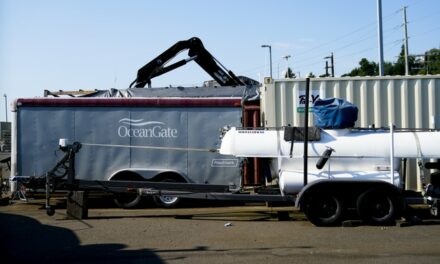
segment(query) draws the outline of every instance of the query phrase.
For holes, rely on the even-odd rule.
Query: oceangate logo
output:
[[[178,130],[174,128],[167,127],[164,122],[156,121],[145,121],[142,119],[134,119],[124,118],[118,121],[122,124],[118,129],[118,135],[121,137],[149,138],[178,138]]]

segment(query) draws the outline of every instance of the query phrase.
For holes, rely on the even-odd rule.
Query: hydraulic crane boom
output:
[[[195,37],[186,40],[178,42],[138,70],[137,77],[130,85],[130,87],[142,88],[146,86],[146,85],[151,86],[151,79],[161,75],[184,65],[188,62],[193,60],[211,76],[216,81],[222,86],[230,86],[245,85],[232,71],[228,70],[205,49],[200,39]],[[187,49],[189,58],[181,60],[168,66],[163,66],[179,53]]]

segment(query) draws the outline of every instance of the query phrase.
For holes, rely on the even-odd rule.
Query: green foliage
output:
[[[440,49],[434,49],[436,48],[432,49],[428,50],[430,51],[425,52],[424,56],[422,56],[416,59],[415,64],[415,70],[417,70],[417,74],[423,75],[430,74],[440,74]]]
[[[412,75],[440,74],[440,49],[435,49],[435,48],[425,52],[424,56],[408,56],[409,74]],[[378,64],[365,58],[362,58],[359,63],[359,67],[355,68],[348,73],[341,75],[344,76],[375,76],[379,74]],[[396,62],[384,62],[384,75],[405,75],[405,67],[404,46],[402,46],[401,51]]]
[[[290,67],[288,67],[287,72],[285,74],[284,78],[296,78],[296,75],[295,74]]]
[[[359,67],[355,68],[349,73],[342,75],[343,77],[346,76],[372,76],[377,75],[378,71],[378,66],[375,62],[371,61],[371,63],[368,59],[364,58],[363,57],[359,63]]]

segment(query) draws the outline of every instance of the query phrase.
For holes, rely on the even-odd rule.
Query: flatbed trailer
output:
[[[425,196],[412,192],[406,192],[398,180],[400,176],[395,158],[402,157],[400,153],[408,153],[412,156],[422,158],[422,153],[429,158],[438,158],[435,146],[440,140],[436,140],[440,132],[431,130],[404,132],[415,135],[404,142],[409,146],[400,146],[396,148],[397,157],[393,152],[396,145],[392,144],[395,132],[393,126],[388,129],[359,129],[358,132],[339,130],[331,133],[327,131],[306,126],[301,128],[286,127],[272,130],[268,128],[225,128],[221,134],[221,145],[218,154],[216,148],[188,148],[188,146],[120,145],[111,144],[111,148],[133,149],[140,148],[149,149],[154,152],[166,148],[171,148],[175,151],[196,152],[212,155],[220,155],[216,158],[226,157],[249,160],[262,159],[274,169],[278,165],[278,171],[273,176],[278,176],[279,186],[260,184],[249,189],[243,184],[230,184],[224,181],[219,183],[211,182],[169,182],[139,181],[135,179],[112,181],[102,179],[78,177],[79,173],[75,169],[87,170],[87,149],[92,145],[105,148],[105,145],[76,142],[68,144],[66,139],[60,139],[59,149],[64,152],[64,156],[53,169],[46,173],[44,178],[35,179],[41,184],[45,181],[47,196],[47,214],[53,214],[53,208],[50,204],[50,194],[52,190],[61,187],[83,195],[92,191],[102,191],[118,194],[150,195],[168,197],[181,197],[203,199],[278,202],[290,202],[305,212],[309,220],[316,225],[321,226],[338,225],[343,218],[344,211],[354,209],[367,224],[389,224],[397,217],[404,215],[408,204],[419,203],[428,204],[433,214],[438,216],[439,198],[438,172],[431,173],[431,183],[427,187]],[[370,134],[379,143],[378,154],[373,154],[376,150],[364,140],[371,151],[358,146],[350,151],[350,147],[360,143],[355,140],[364,137],[368,138]],[[440,169],[439,161],[422,163],[421,169]],[[78,201],[87,197],[79,195],[69,195],[70,199],[75,196],[76,201],[70,204],[85,204]],[[241,180],[241,173],[230,175],[224,172],[220,175]],[[333,169],[340,167],[346,170],[332,175],[330,163]],[[343,138],[347,143],[332,143],[334,139]],[[235,150],[228,147],[230,141],[238,146]],[[374,171],[363,171],[365,167],[373,167]],[[316,163],[320,163],[318,170],[312,169]],[[323,133],[322,136],[312,136],[316,133]],[[430,147],[429,152],[425,152],[426,145]],[[352,151],[361,152],[349,156]],[[337,154],[331,155],[333,147]],[[360,170],[350,171],[358,166]],[[294,186],[290,180],[295,178]],[[369,165],[369,159],[375,162]],[[84,210],[78,210],[85,216]],[[235,134],[237,139],[231,141]],[[325,178],[316,180],[317,176]],[[364,174],[364,178],[357,177]]]
[[[300,196],[296,195],[283,195],[277,187],[255,188],[251,191],[243,189],[239,191],[235,189],[231,191],[231,186],[223,185],[161,182],[131,181],[114,181],[84,180],[75,178],[75,159],[81,148],[81,144],[77,142],[70,145],[60,146],[60,149],[65,153],[62,159],[55,165],[53,169],[47,172],[45,178],[35,178],[30,180],[38,181],[45,180],[46,192],[46,209],[48,215],[52,215],[56,212],[50,202],[52,192],[58,188],[68,189],[69,193],[67,196],[68,207],[67,208],[69,216],[80,219],[87,217],[88,213],[87,201],[89,193],[94,192],[121,193],[134,193],[145,196],[158,195],[172,196],[186,198],[214,200],[229,201],[260,202],[285,202],[293,205],[298,202]],[[420,194],[416,195],[412,192],[401,192],[403,202],[404,201],[406,206],[418,204],[426,204],[426,199]],[[357,184],[371,184],[371,182],[365,181]],[[402,215],[408,215],[402,211]],[[60,171],[64,171],[60,176]]]
[[[216,200],[233,201],[262,202],[289,202],[293,204],[295,201],[295,197],[290,195],[281,195],[278,188],[263,188],[260,190],[256,189],[252,192],[247,192],[242,189],[237,191],[237,189],[228,185],[167,182],[135,181],[112,181],[92,180],[76,179],[75,168],[76,155],[81,150],[81,144],[77,142],[69,145],[62,139],[63,144],[59,147],[65,154],[50,171],[46,173],[44,178],[40,177],[36,178],[28,177],[25,180],[27,185],[45,185],[46,193],[46,209],[48,215],[52,215],[56,212],[50,203],[51,195],[55,190],[60,188],[69,190],[68,199],[68,214],[77,218],[84,218],[87,214],[86,200],[88,192],[105,192],[117,194],[124,193],[138,194],[144,196],[160,195],[186,198]]]
[[[393,151],[393,124],[390,124],[389,154],[382,152],[376,157],[357,155],[355,151],[346,157],[331,156],[334,150],[331,146],[324,151],[321,144],[319,157],[309,139],[308,114],[304,115],[304,128],[289,128],[277,129],[275,133],[266,132],[267,127],[257,128],[259,123],[265,123],[264,114],[259,114],[259,92],[248,94],[248,84],[225,68],[204,48],[199,39],[192,38],[177,43],[140,69],[136,78],[130,86],[136,88],[126,91],[127,95],[135,93],[136,89],[151,85],[151,79],[194,60],[222,87],[219,93],[241,87],[240,98],[169,99],[164,98],[136,99],[77,99],[71,103],[82,108],[78,111],[61,110],[51,114],[50,108],[58,106],[62,99],[53,101],[38,99],[16,101],[16,106],[27,111],[26,106],[46,102],[44,107],[26,117],[15,117],[13,132],[29,123],[36,125],[46,124],[50,129],[52,119],[65,125],[65,130],[51,135],[49,143],[43,140],[50,131],[43,128],[29,129],[31,136],[13,140],[12,171],[10,176],[31,175],[28,181],[46,182],[47,214],[53,214],[53,208],[50,204],[50,192],[59,187],[71,190],[69,197],[79,198],[78,193],[85,194],[90,191],[105,191],[117,194],[153,195],[157,197],[176,197],[252,201],[290,201],[304,211],[313,224],[326,226],[339,224],[346,209],[355,209],[360,217],[368,224],[387,224],[403,213],[408,203],[421,202],[429,204],[432,214],[438,215],[440,192],[439,172],[433,172],[424,196],[409,197],[395,178],[400,176]],[[42,148],[32,154],[43,157],[55,149],[55,141],[60,139],[60,148],[66,155],[42,178],[33,178],[56,161],[52,158],[45,163],[32,167],[30,171],[25,171],[24,161],[26,156],[16,157],[17,152],[26,153],[27,144],[16,144],[20,140],[33,146],[36,138]],[[212,144],[219,133],[213,131],[225,126],[222,143],[226,137],[224,133],[241,133],[247,137],[236,137],[248,143],[249,152],[226,151],[220,146],[220,154]],[[117,125],[108,125],[109,116],[101,120],[96,116],[109,112],[109,107],[115,109],[110,100],[131,108],[114,111]],[[357,159],[364,168],[368,162],[364,158],[374,158],[380,161],[388,160],[390,164],[374,164],[374,169],[355,171],[349,159],[355,163]],[[290,155],[281,156],[277,154],[261,155],[260,150],[269,147],[278,151],[290,141]],[[189,49],[188,58],[168,66],[163,65],[183,49]],[[227,119],[218,120],[223,116],[213,108],[224,108],[225,104],[234,107]],[[75,157],[82,147],[95,148],[76,160],[81,165],[75,172]],[[146,101],[155,106],[171,106],[171,109],[158,111],[142,109]],[[102,173],[100,167],[84,166],[92,161],[110,165],[101,167],[107,171],[105,178],[95,176]],[[421,169],[440,169],[439,160],[422,164]],[[303,154],[299,157],[292,153],[294,142],[302,144]],[[333,174],[330,168],[333,158],[342,170]],[[305,98],[310,98],[310,79],[306,78]],[[147,156],[132,154],[141,148],[151,150]],[[423,160],[417,137],[418,132],[414,131],[419,158]],[[90,121],[94,117],[93,129],[79,126]],[[178,154],[170,154],[169,150],[185,152],[186,158],[182,159]],[[318,171],[309,171],[310,160],[315,161]],[[187,177],[191,170],[199,173],[196,180]],[[91,101],[94,105],[91,114],[84,110],[83,106],[90,106]],[[343,138],[345,132],[338,132],[328,138]],[[279,179],[279,186],[267,185],[273,181],[272,176]],[[178,124],[183,130],[167,126],[169,121]],[[165,160],[166,166],[157,169],[157,164]],[[309,145],[316,155],[309,157]],[[207,101],[209,109],[193,108],[197,106],[206,106]],[[193,132],[201,128],[207,129],[202,133]],[[309,100],[305,100],[305,109],[309,109]],[[67,144],[65,138],[78,142]],[[162,120],[151,120],[160,114]],[[149,139],[143,142],[139,141],[140,136]],[[263,134],[271,134],[267,142]],[[149,128],[137,128],[145,125],[154,125]],[[440,159],[437,153],[430,158]],[[251,193],[245,186],[253,186]],[[246,104],[246,98],[255,103]],[[182,108],[175,109],[177,101]],[[117,91],[116,97],[124,96]],[[281,135],[285,135],[284,142],[280,139]],[[158,143],[158,138],[167,140]],[[264,137],[251,138],[259,134]],[[183,131],[183,137],[176,136]],[[379,144],[386,144],[381,138]],[[236,130],[241,125],[246,128]],[[342,149],[351,147],[346,144]],[[73,201],[73,205],[82,203]],[[347,158],[344,162],[337,160]],[[351,167],[347,171],[344,166]]]

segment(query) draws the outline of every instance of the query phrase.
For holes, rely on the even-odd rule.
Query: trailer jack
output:
[[[50,205],[50,201],[51,195],[60,184],[66,183],[65,181],[59,181],[63,178],[67,176],[67,185],[66,185],[71,192],[74,188],[75,164],[75,155],[81,147],[81,143],[75,142],[70,145],[64,144],[60,144],[60,150],[64,152],[64,155],[57,163],[52,169],[45,174],[46,181],[45,182],[45,206],[47,215],[51,216],[55,214],[55,209]],[[61,170],[62,174],[59,174]]]

